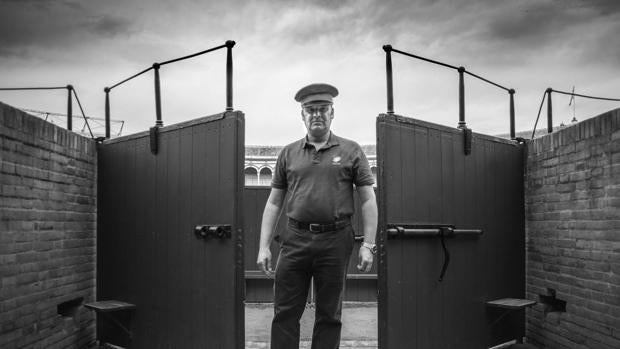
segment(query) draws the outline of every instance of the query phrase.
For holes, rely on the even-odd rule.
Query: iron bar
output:
[[[481,80],[507,91],[509,91],[509,89],[503,86],[491,81],[486,79],[471,72],[467,71],[464,73],[466,73]]]
[[[415,58],[429,62],[440,65],[457,70],[458,70],[458,68],[454,66],[444,63],[430,59],[419,56],[409,53],[405,52],[395,49],[390,46],[390,50],[410,57]]]
[[[393,91],[393,76],[392,65],[391,52],[393,49],[391,45],[383,45],[383,49],[386,53],[386,72],[387,94],[387,114],[394,114]]]
[[[152,69],[153,69],[153,67],[149,67],[138,73],[120,82],[109,87],[109,90],[111,90],[116,87],[124,83],[149,71]]]
[[[620,101],[620,99],[611,98],[599,97],[585,95],[574,93],[571,92],[571,93],[563,91],[555,90],[556,89],[551,89],[552,92],[555,92],[567,95],[582,97],[586,98],[602,100],[615,101]]]
[[[110,89],[107,87],[104,88],[105,96],[105,138],[108,139],[110,138],[110,127],[111,129],[110,122],[110,104],[109,95]]]
[[[233,70],[232,49],[236,43],[232,40],[228,40],[224,46],[227,47],[226,73],[226,111],[233,111]]]
[[[553,125],[552,118],[553,120],[552,111],[552,101],[551,94],[553,90],[552,88],[548,88],[546,91],[547,95],[547,129],[548,133],[552,133],[553,131]]]
[[[156,122],[154,126],[159,127],[163,126],[161,111],[161,100],[160,83],[160,79],[159,70],[160,66],[158,63],[154,63],[152,67],[154,71],[154,80],[155,96],[156,118]]]
[[[95,139],[92,131],[85,114],[78,96],[76,90],[72,88],[71,90],[72,90],[77,102],[83,117],[86,125],[88,128],[91,138]]]
[[[543,95],[539,108],[537,116],[534,127],[532,133],[531,139],[533,139],[535,135],[535,133],[540,116],[544,102],[547,94],[546,90],[543,94]]]
[[[386,70],[388,85],[388,113],[393,113],[393,94],[392,77],[391,52],[393,51],[403,55],[439,65],[457,70],[459,73],[459,119],[458,128],[466,128],[464,98],[464,80],[463,75],[466,73],[476,78],[509,92],[514,89],[509,89],[499,84],[468,71],[466,71],[464,67],[458,67],[448,64],[395,49],[390,45],[384,45],[383,48],[386,52]],[[514,125],[514,115],[511,114],[511,134],[513,133]],[[513,92],[511,95],[512,110],[514,110],[514,105]]]
[[[198,52],[181,57],[165,61],[161,63],[155,63],[151,66],[111,86],[104,89],[106,96],[106,138],[110,138],[109,121],[110,108],[109,97],[109,92],[116,87],[141,75],[154,68],[156,113],[156,127],[160,127],[163,126],[161,106],[161,94],[159,68],[164,65],[176,62],[194,57],[226,47],[228,48],[227,57],[227,103],[226,110],[233,110],[232,103],[232,75],[233,71],[232,62],[232,54],[231,50],[235,43],[234,41],[228,40],[225,44]]]
[[[461,66],[458,68],[459,78],[459,117],[458,128],[462,129],[467,128],[465,120],[465,101],[464,80],[464,76],[465,68]]]
[[[508,90],[510,98],[510,138],[514,140],[516,138],[515,131],[515,116],[514,97],[515,90],[511,89],[509,90]]]
[[[226,44],[225,44],[212,48],[192,54],[178,58],[172,59],[158,64],[161,66],[183,60],[198,56],[203,54],[217,50],[226,47],[228,47],[228,41],[227,40]],[[233,43],[231,47],[234,46],[234,41],[232,41]]]
[[[67,86],[64,86],[60,87],[35,87],[15,88],[0,88],[1,91],[24,90],[48,90],[63,89],[67,89]]]
[[[72,95],[71,97],[73,87],[71,86],[73,85],[67,85],[66,88],[68,93],[67,96],[67,128],[70,132],[72,129]]]

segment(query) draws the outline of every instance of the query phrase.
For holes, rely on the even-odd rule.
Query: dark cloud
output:
[[[120,35],[133,33],[132,24],[129,20],[120,17],[106,16],[101,16],[103,17],[92,18],[89,20],[84,22],[84,25],[90,29],[91,31],[99,36],[106,37],[114,37]]]
[[[615,14],[620,13],[620,1],[616,0],[555,0],[555,4],[560,7],[571,8],[577,8],[588,9],[593,10],[596,14],[604,16],[614,15]]]
[[[240,0],[212,1],[180,0],[173,5],[163,1],[139,2],[99,2],[28,0],[0,0],[0,56],[23,55],[37,48],[61,48],[65,51],[101,39],[133,36],[146,27],[154,43],[162,44],[157,39],[176,43],[177,38],[210,39],[225,34],[227,38],[251,40],[258,38],[266,45],[305,45],[326,42],[345,48],[355,47],[361,39],[380,44],[389,43],[413,52],[434,54],[450,59],[454,57],[473,57],[481,62],[503,64],[522,61],[524,57],[535,57],[540,53],[572,45],[578,54],[574,57],[586,60],[593,58],[589,52],[600,51],[612,58],[616,55],[620,35],[612,35],[620,18],[620,0],[533,0],[511,1],[489,0],[466,1],[452,0],[352,0],[341,1],[321,0],[261,0],[250,2]]]
[[[27,53],[25,49],[23,49],[9,48],[0,46],[0,57],[18,58],[22,58],[27,56]]]
[[[587,35],[583,37],[577,42],[571,40],[570,44],[574,50],[582,63],[591,65],[610,64],[616,68],[620,65],[620,19],[612,24],[606,25],[602,25],[597,29],[596,38],[592,39]]]
[[[498,13],[487,24],[485,32],[490,38],[523,42],[531,44],[540,43],[544,43],[551,33],[564,29],[570,22],[565,18],[561,18],[552,6],[543,3],[524,9],[515,9],[512,11],[505,11]]]
[[[285,6],[294,3],[320,8],[331,10],[350,6],[355,3],[355,0],[345,0],[341,1],[325,0],[303,0],[293,1],[281,0],[281,4]]]
[[[73,1],[58,1],[28,0],[24,1],[8,0],[0,0],[1,9],[0,14],[0,57],[25,56],[32,54],[39,50],[57,50],[66,51],[77,47],[98,38],[114,37],[122,33],[131,33],[131,22],[122,17],[99,10],[86,8],[82,3]]]
[[[481,28],[480,35],[481,42],[487,44],[490,49],[496,48],[500,52],[517,52],[523,57],[535,57],[554,52],[559,53],[564,52],[570,55],[567,61],[571,60],[575,63],[591,62],[601,51],[608,52],[617,52],[614,47],[620,46],[620,38],[617,34],[620,20],[620,1],[584,1],[577,0],[573,1],[565,1],[537,2],[501,9]],[[620,57],[609,57],[603,61],[610,62],[620,62]]]
[[[431,1],[377,0],[371,2],[366,10],[357,14],[352,22],[357,28],[348,28],[353,33],[370,35],[387,43],[397,44],[419,53],[430,52],[451,59],[451,55],[493,65],[515,64],[564,50],[572,51],[574,64],[596,60],[599,52],[607,52],[607,62],[620,61],[620,56],[615,60],[614,55],[620,43],[617,27],[620,22],[620,0],[541,0],[507,1],[488,0],[468,1],[440,0]]]

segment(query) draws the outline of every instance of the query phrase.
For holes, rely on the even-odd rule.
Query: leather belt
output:
[[[325,223],[327,224],[318,223],[300,222],[289,217],[288,220],[289,225],[295,228],[307,230],[313,233],[321,233],[334,231],[342,229],[350,225],[350,218],[339,220],[333,223]]]

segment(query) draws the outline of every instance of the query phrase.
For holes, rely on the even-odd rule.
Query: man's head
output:
[[[332,120],[334,116],[333,102],[333,98],[338,95],[338,90],[334,87],[328,84],[319,83],[306,86],[299,90],[295,96],[295,100],[300,103],[302,108],[301,115],[309,135],[316,137],[321,137],[329,132]]]

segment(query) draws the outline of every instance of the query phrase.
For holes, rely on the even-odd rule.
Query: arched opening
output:
[[[252,167],[248,167],[244,170],[245,180],[245,185],[257,185],[258,183],[258,174],[256,169]]]
[[[259,185],[270,186],[271,184],[272,176],[272,172],[270,168],[266,167],[265,167],[260,170],[259,177]]]

